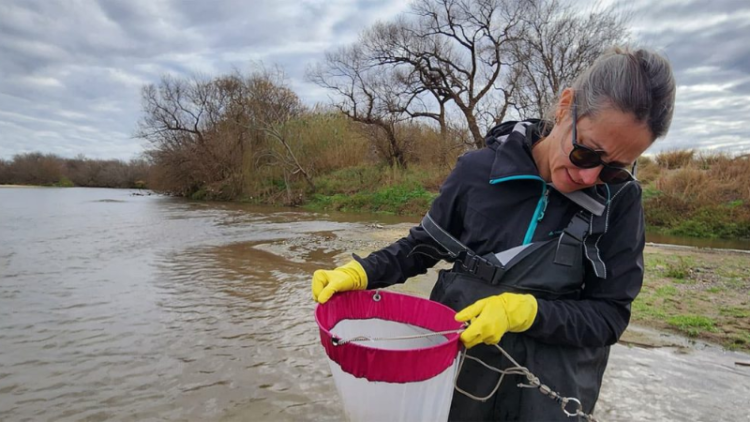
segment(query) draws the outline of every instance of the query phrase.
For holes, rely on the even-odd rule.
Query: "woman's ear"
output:
[[[556,121],[558,123],[565,117],[566,113],[570,113],[569,112],[574,100],[574,90],[571,88],[565,88],[562,93],[560,97],[555,115]]]

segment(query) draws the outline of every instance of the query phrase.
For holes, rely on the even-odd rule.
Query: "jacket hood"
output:
[[[553,125],[540,119],[528,119],[521,121],[508,121],[497,125],[491,129],[485,137],[485,145],[496,151],[498,144],[502,141],[505,136],[509,135],[520,122],[526,127],[525,131],[525,135],[532,145],[542,138],[548,135],[551,130]]]
[[[487,147],[496,153],[490,175],[490,183],[494,183],[514,177],[538,177],[539,173],[531,152],[531,146],[542,137],[540,130],[542,126],[542,121],[538,119],[531,119],[522,121],[508,121],[496,126],[490,130],[485,140]]]

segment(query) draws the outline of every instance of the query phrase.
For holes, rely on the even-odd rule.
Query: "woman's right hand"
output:
[[[345,265],[332,270],[319,270],[315,271],[312,281],[312,291],[314,300],[322,304],[328,301],[335,293],[353,290],[364,290],[367,286],[367,275],[361,264],[354,259]]]

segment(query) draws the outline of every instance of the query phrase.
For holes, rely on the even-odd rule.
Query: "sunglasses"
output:
[[[603,151],[593,149],[577,143],[577,107],[574,100],[572,108],[572,116],[573,120],[572,127],[572,140],[573,148],[569,154],[569,158],[572,163],[579,168],[588,169],[603,166],[598,179],[605,183],[611,183],[615,184],[630,181],[637,180],[630,171],[625,168],[608,164],[601,159],[601,155]]]

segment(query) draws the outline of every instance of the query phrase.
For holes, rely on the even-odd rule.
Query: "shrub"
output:
[[[647,156],[643,156],[638,159],[637,164],[637,169],[636,176],[642,183],[646,184],[655,181],[661,175],[662,169],[654,160]]]
[[[702,237],[743,238],[750,237],[750,188],[750,161],[745,157],[732,158],[723,154],[700,154],[691,163],[679,168],[663,171],[656,180],[644,188],[644,205],[647,223],[651,226],[658,227],[671,234],[686,236]],[[679,153],[673,152],[662,160],[674,162]]]
[[[691,163],[696,152],[692,150],[673,150],[671,151],[663,151],[656,155],[655,160],[659,166],[668,169],[674,169],[686,166]]]
[[[667,266],[665,273],[666,278],[667,277],[679,279],[684,279],[688,278],[691,272],[692,261],[683,257],[678,257],[678,262],[669,262],[665,265]]]
[[[74,187],[75,185],[71,180],[64,176],[62,176],[57,182],[53,184],[53,186],[58,187]]]

